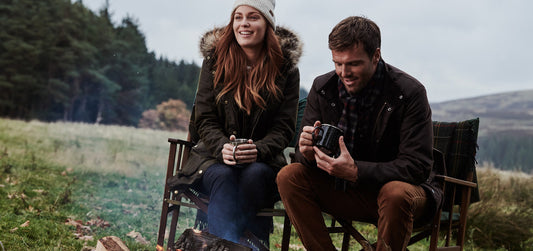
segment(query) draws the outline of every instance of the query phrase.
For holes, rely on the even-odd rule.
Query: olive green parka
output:
[[[223,163],[221,151],[224,144],[229,143],[229,135],[234,135],[238,138],[252,139],[258,150],[257,162],[266,163],[277,171],[287,164],[283,152],[295,134],[296,128],[297,108],[299,96],[299,72],[297,64],[302,52],[302,45],[298,37],[291,31],[282,27],[276,27],[276,34],[281,46],[284,60],[280,73],[275,81],[282,93],[281,99],[277,100],[273,97],[263,95],[267,103],[265,111],[254,105],[248,121],[242,121],[242,115],[233,97],[233,93],[226,94],[217,103],[216,96],[223,88],[221,84],[214,88],[214,78],[215,70],[214,65],[216,61],[215,48],[218,36],[222,29],[216,29],[205,34],[200,41],[200,50],[204,57],[192,116],[189,131],[192,141],[196,144],[192,150],[188,161],[183,170],[178,173],[179,179],[178,184],[191,184],[198,180],[206,169],[214,163]]]

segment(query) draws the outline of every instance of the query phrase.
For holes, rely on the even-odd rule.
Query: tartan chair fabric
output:
[[[433,143],[435,163],[435,169],[444,164],[446,175],[437,175],[436,179],[442,182],[444,189],[444,202],[433,218],[433,222],[414,229],[414,234],[411,238],[408,245],[415,243],[423,239],[430,238],[429,250],[462,251],[464,246],[468,205],[473,202],[479,201],[479,192],[477,188],[476,165],[475,155],[477,150],[477,139],[479,124],[479,118],[457,122],[445,122],[433,121],[433,128],[434,139]],[[340,222],[345,233],[349,233],[365,250],[374,250],[374,246],[352,226],[352,222]],[[440,231],[444,233],[444,243],[442,247],[438,247]],[[342,250],[348,250],[349,238],[344,238]],[[451,244],[452,235],[456,235],[456,245]]]
[[[479,127],[479,118],[456,122],[443,122],[433,121],[434,147],[441,152],[442,152],[446,160],[446,175],[452,177],[465,180],[469,180],[468,173],[473,173],[472,182],[477,183],[477,176],[475,170],[476,161],[475,157],[478,147],[477,142],[477,138]],[[476,202],[480,200],[479,191],[476,187],[472,192],[470,203]],[[458,204],[458,199],[456,199],[454,204]]]

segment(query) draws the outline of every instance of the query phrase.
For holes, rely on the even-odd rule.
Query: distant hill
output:
[[[503,133],[503,132],[521,135],[525,134],[529,135],[533,135],[533,90],[524,90],[470,98],[436,103],[431,104],[433,115],[433,120],[444,121],[458,121],[478,117],[480,118],[480,135],[487,135]]]
[[[516,170],[528,173],[533,173],[533,138],[533,90],[524,90],[457,100],[431,104],[433,115],[433,120],[442,121],[460,121],[477,117],[480,117],[480,127],[478,141],[479,149],[476,158],[479,163],[490,163],[499,169],[506,170]]]

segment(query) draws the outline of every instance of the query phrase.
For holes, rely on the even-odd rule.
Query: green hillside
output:
[[[440,103],[431,104],[433,115],[433,120],[448,121],[458,121],[478,117],[480,118],[479,135],[478,141],[479,149],[477,156],[477,160],[481,163],[492,165],[499,169],[506,170],[517,170],[528,173],[533,173],[533,123],[533,90],[523,90],[458,100],[449,101]]]

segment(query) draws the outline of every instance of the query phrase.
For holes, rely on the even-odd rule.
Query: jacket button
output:
[[[386,109],[388,110],[386,111],[391,112],[392,110],[392,108],[390,107]]]
[[[226,100],[224,100],[224,104],[227,105],[228,103],[228,101]]]
[[[325,91],[323,90],[321,90],[321,94],[324,95],[325,95]]]
[[[201,170],[199,170],[198,173],[201,174],[204,172]]]
[[[331,106],[334,107],[337,105],[335,103],[331,103]]]
[[[398,97],[401,101],[403,99],[403,95],[401,95]]]

